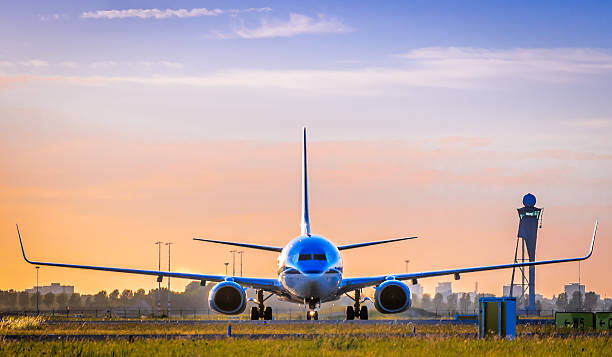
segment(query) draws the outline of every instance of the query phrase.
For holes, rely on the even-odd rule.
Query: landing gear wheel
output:
[[[259,320],[260,316],[258,307],[253,306],[251,309],[251,320]]]
[[[360,320],[368,320],[368,311],[367,306],[363,306],[360,308],[359,315]]]
[[[315,311],[313,318],[314,320],[318,320],[318,311]]]
[[[346,319],[349,320],[354,320],[355,316],[355,312],[353,307],[351,306],[347,306],[346,313]]]
[[[311,316],[310,311],[308,311],[306,317],[306,318],[309,322],[311,320]]]
[[[264,320],[272,320],[272,307],[269,306],[265,308],[264,313]]]

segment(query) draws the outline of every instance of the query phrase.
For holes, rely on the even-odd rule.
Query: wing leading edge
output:
[[[124,273],[144,275],[162,276],[195,280],[218,282],[230,279],[244,286],[271,291],[282,291],[280,283],[275,279],[236,277],[229,277],[218,275],[211,275],[188,273],[173,272],[153,270],[146,270],[123,268],[99,266],[82,265],[59,263],[31,261],[27,258],[18,226],[17,231],[23,256],[25,261],[31,264],[41,266],[48,266],[83,269]]]
[[[419,238],[416,236],[412,236],[414,237],[407,237],[397,238],[385,240],[376,241],[359,243],[351,244],[347,245],[337,246],[338,250],[344,250],[357,248],[374,245],[382,244],[400,241]]]
[[[596,221],[590,246],[590,250],[586,256],[574,258],[561,259],[537,261],[512,264],[508,264],[485,266],[456,269],[400,274],[385,275],[369,277],[351,278],[343,279],[341,285],[339,295],[349,291],[370,286],[377,285],[388,279],[404,280],[408,280],[424,278],[447,275],[456,275],[458,278],[460,274],[484,271],[530,266],[580,261],[590,258],[593,252],[598,222]]]
[[[277,252],[281,252],[283,248],[281,247],[268,246],[252,244],[227,241],[212,240],[208,239],[198,238],[193,238],[193,240],[206,242],[236,246],[261,250],[272,251]]]

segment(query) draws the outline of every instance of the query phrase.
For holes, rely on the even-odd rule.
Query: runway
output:
[[[304,334],[298,333],[276,334],[233,334],[229,336],[226,334],[121,334],[116,334],[17,334],[5,335],[1,337],[6,340],[17,341],[43,341],[47,342],[54,341],[79,341],[83,340],[94,341],[117,340],[127,340],[132,341],[138,339],[185,339],[189,340],[218,339],[226,338],[255,340],[262,339],[284,339],[291,338],[310,339],[322,337],[329,338],[347,336],[342,334],[314,334],[310,333]],[[393,334],[385,333],[383,334],[351,334],[352,337],[366,337],[371,338],[382,337],[386,338],[391,337],[424,337],[428,335],[424,333],[404,334]],[[455,334],[452,336],[477,337],[477,333],[464,333],[462,334]]]
[[[225,325],[230,324],[242,325],[289,324],[301,324],[308,325],[319,324],[323,325],[346,324],[369,325],[405,325],[409,324],[420,325],[476,325],[478,321],[460,321],[444,319],[425,319],[403,320],[354,320],[350,321],[344,320],[320,320],[316,321],[300,320],[271,320],[267,321],[263,320],[174,320],[107,320],[76,320],[50,320],[46,324],[102,324],[132,324],[136,323],[141,324],[162,324],[185,325],[204,325],[208,324],[217,325]],[[555,319],[518,319],[516,324],[545,325],[554,325]]]

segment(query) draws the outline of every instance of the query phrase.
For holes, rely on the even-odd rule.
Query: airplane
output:
[[[462,274],[475,272],[586,260],[592,255],[598,223],[596,219],[588,255],[581,257],[454,269],[350,278],[344,278],[341,251],[352,249],[418,238],[414,236],[344,245],[336,245],[325,237],[311,233],[309,214],[306,133],[306,128],[303,128],[302,157],[301,234],[283,247],[271,246],[198,238],[192,238],[197,241],[236,246],[279,253],[277,278],[257,278],[173,272],[157,270],[145,270],[98,266],[33,261],[27,259],[18,225],[17,230],[23,256],[26,262],[35,265],[85,269],[156,276],[159,282],[165,277],[199,280],[203,286],[208,281],[217,283],[209,292],[209,307],[224,315],[237,315],[244,312],[250,301],[256,305],[251,307],[250,316],[252,320],[273,320],[272,306],[265,306],[265,301],[274,294],[281,300],[301,304],[308,307],[306,320],[318,320],[318,311],[322,303],[339,300],[343,295],[348,296],[355,304],[346,307],[346,320],[368,320],[368,309],[364,302],[373,300],[361,296],[363,287],[375,287],[374,306],[379,313],[390,314],[404,312],[410,308],[412,303],[410,289],[404,281],[410,281],[416,285],[419,279],[439,276],[452,275],[457,281]],[[256,290],[257,297],[247,299],[245,291],[248,287]],[[269,294],[264,299],[264,293]]]

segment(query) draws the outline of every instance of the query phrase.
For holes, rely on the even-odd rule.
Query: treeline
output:
[[[598,295],[594,292],[588,292],[582,296],[577,290],[569,299],[566,293],[559,294],[556,300],[555,305],[556,309],[560,311],[575,311],[579,310],[592,311],[597,308],[599,301]]]
[[[473,312],[478,310],[478,299],[481,297],[493,297],[493,294],[479,294],[476,300],[471,299],[470,295],[466,293],[454,293],[448,296],[445,302],[442,295],[438,293],[433,298],[428,294],[423,294],[421,300],[413,293],[413,306],[419,308],[432,312],[441,311],[455,313]],[[566,293],[561,293],[552,301],[548,299],[541,301],[536,301],[536,311],[593,311],[600,310],[605,307],[595,292],[588,292],[582,295],[577,291],[568,299]],[[528,305],[529,294],[525,294],[525,298],[517,300],[517,307],[519,310],[524,308]],[[612,306],[609,306],[607,310],[612,311]]]
[[[414,293],[412,297],[413,306],[432,312],[440,311],[461,313],[466,312],[478,311],[478,298],[494,296],[493,294],[479,294],[477,299],[473,300],[468,293],[453,293],[447,297],[446,301],[444,301],[443,296],[439,293],[438,293],[432,298],[430,294],[424,294],[420,300]]]
[[[44,310],[56,309],[60,310],[95,309],[102,309],[124,307],[157,308],[158,289],[152,289],[147,292],[142,288],[135,291],[126,289],[122,291],[114,290],[109,293],[104,290],[92,295],[80,294],[56,294],[50,293],[38,295],[38,303],[39,309]],[[178,292],[172,291],[170,296],[172,308],[201,309],[208,306],[208,293],[211,286],[201,286],[199,282],[193,282],[187,285],[184,292]],[[15,291],[11,289],[7,291],[0,290],[0,308],[4,310],[33,310],[37,308],[37,294],[23,291]],[[162,309],[167,307],[168,290],[163,287],[160,291]]]

